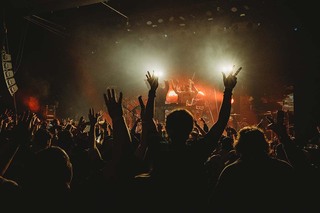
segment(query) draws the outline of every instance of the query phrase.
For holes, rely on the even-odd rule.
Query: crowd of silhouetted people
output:
[[[139,118],[129,127],[124,117],[122,102],[124,94],[111,88],[101,95],[104,100],[107,112],[111,119],[111,123],[101,119],[101,113],[88,106],[88,113],[75,122],[62,121],[57,118],[48,121],[27,110],[17,115],[10,109],[1,112],[0,123],[0,207],[2,212],[29,211],[37,211],[46,212],[50,211],[71,212],[81,211],[96,212],[255,212],[316,212],[320,210],[317,203],[320,179],[320,148],[319,133],[309,140],[304,142],[305,146],[299,146],[295,138],[290,135],[285,123],[280,119],[281,109],[277,120],[269,117],[269,124],[265,129],[257,125],[249,125],[237,130],[227,126],[230,116],[232,95],[237,83],[237,76],[232,73],[222,76],[224,88],[222,102],[217,121],[209,128],[203,119],[199,123],[187,109],[177,108],[167,115],[164,123],[156,122],[155,115],[158,84],[158,79],[153,73],[147,72],[148,96],[145,103],[142,96],[137,97],[141,108]],[[277,136],[270,141],[265,134],[266,128]]]

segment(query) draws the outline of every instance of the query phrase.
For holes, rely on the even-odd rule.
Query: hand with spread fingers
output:
[[[115,89],[107,89],[107,94],[104,93],[104,98],[107,109],[110,116],[113,120],[117,119],[123,116],[122,99],[123,95],[121,91],[119,94],[119,98],[117,98],[115,91]]]
[[[156,91],[158,87],[159,83],[158,85],[158,77],[156,76],[155,75],[153,71],[152,76],[148,70],[146,75],[147,79],[147,80],[150,86],[150,90],[152,91]]]
[[[97,124],[98,118],[100,115],[99,113],[95,113],[93,108],[90,108],[89,111],[88,116],[91,128],[92,127],[93,127]]]

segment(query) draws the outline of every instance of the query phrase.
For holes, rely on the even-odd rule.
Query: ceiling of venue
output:
[[[118,25],[124,24],[127,26],[136,27],[149,23],[150,27],[161,27],[170,23],[183,24],[201,20],[205,20],[211,22],[215,22],[222,18],[226,19],[223,27],[229,27],[237,23],[264,24],[275,22],[282,22],[294,24],[299,24],[305,12],[304,5],[299,5],[294,3],[295,1],[279,1],[227,0],[223,1],[215,0],[177,0],[173,1],[165,0],[143,0],[139,1],[121,0],[114,1],[78,0],[65,1],[61,0],[16,0],[14,1],[8,1],[4,2],[3,10],[8,16],[12,15],[22,17],[32,17],[48,18],[48,21],[56,21],[58,24],[70,27],[78,21],[89,20],[101,21],[101,22]]]

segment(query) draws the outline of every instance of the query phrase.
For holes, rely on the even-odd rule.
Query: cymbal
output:
[[[263,115],[270,115],[275,114],[271,112],[267,112],[262,114]]]

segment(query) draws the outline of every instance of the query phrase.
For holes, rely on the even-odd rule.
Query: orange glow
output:
[[[234,99],[232,97],[231,102],[232,105],[234,103]]]
[[[179,96],[172,90],[168,92],[168,96],[170,97]]]
[[[215,101],[222,102],[223,98],[223,93],[221,92],[216,91],[214,94],[214,96],[213,97],[217,100]]]
[[[169,103],[176,103],[178,100],[178,95],[171,89],[170,89],[167,94],[166,98],[166,102]]]
[[[38,112],[40,109],[40,105],[39,100],[35,97],[28,97],[24,99],[24,104],[28,107],[30,111],[34,112]]]

